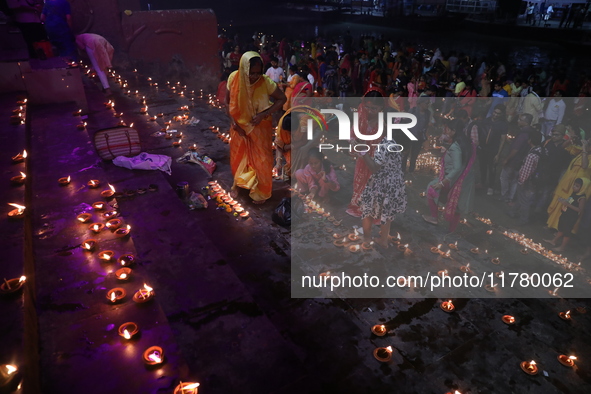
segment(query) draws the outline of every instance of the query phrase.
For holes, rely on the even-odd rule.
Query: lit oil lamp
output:
[[[179,141],[173,141],[172,146],[175,147],[180,147],[181,145],[181,139],[177,140]]]
[[[470,249],[470,252],[474,254],[480,254],[479,248],[478,247]]]
[[[397,233],[396,237],[392,236],[389,236],[389,241],[395,245],[399,245],[401,241],[401,237],[399,233]]]
[[[94,223],[89,226],[89,230],[94,233],[97,234],[99,234],[103,229],[105,227],[104,224],[100,223]]]
[[[126,267],[130,266],[134,264],[136,260],[134,255],[132,254],[124,254],[118,258],[118,262],[121,266]]]
[[[0,292],[6,294],[14,293],[21,289],[24,284],[26,280],[26,276],[22,276],[19,278],[15,278],[7,280],[8,279],[4,279],[3,283],[0,286]]]
[[[354,233],[349,234],[348,236],[349,240],[354,242],[359,240],[358,231],[357,229],[354,229]]]
[[[22,172],[20,172],[20,175],[15,176],[10,179],[11,184],[16,185],[21,185],[25,183],[26,178],[26,174]]]
[[[375,335],[380,337],[386,335],[387,331],[386,326],[384,325],[375,325],[371,328],[371,332]]]
[[[422,192],[418,195],[423,198],[424,197],[426,196],[426,192]]]
[[[443,301],[440,305],[440,308],[445,312],[450,313],[454,311],[455,309],[455,307],[451,299],[447,301]]]
[[[98,180],[89,180],[87,184],[89,188],[94,189],[94,188],[98,188],[100,185],[100,181]]]
[[[87,125],[87,123],[85,122],[81,124],[79,124],[76,126],[78,130],[82,130],[86,129]]]
[[[496,264],[494,265],[499,265],[500,263],[500,261],[498,257],[493,258],[491,259],[491,263]]]
[[[486,234],[491,235],[493,234],[493,230],[488,230],[487,229]]]
[[[77,220],[82,223],[86,223],[89,222],[92,217],[93,216],[89,213],[82,213],[77,216]]]
[[[249,216],[249,212],[247,211],[243,211],[245,212],[240,213],[240,217],[244,219],[247,219]]]
[[[197,149],[198,149],[196,144],[191,145],[193,146],[189,146],[189,150],[193,151],[197,151]]]
[[[121,118],[123,115],[123,113],[116,113],[115,112],[114,117],[119,118]]]
[[[148,119],[151,121],[156,121],[157,119],[157,117],[156,116],[152,116]]]
[[[116,219],[111,219],[107,221],[106,226],[106,227],[112,231],[114,231],[118,229],[121,225],[122,224],[122,220],[118,219],[114,218]]]
[[[495,272],[495,276],[498,278],[502,278],[504,275],[504,271],[499,271],[501,272]]]
[[[132,271],[133,270],[127,267],[123,267],[115,271],[115,275],[118,281],[128,281],[131,277]]]
[[[443,270],[438,271],[437,276],[441,277],[448,276],[449,274],[447,269]]]
[[[524,361],[520,363],[520,366],[522,370],[526,373],[530,375],[536,375],[538,372],[538,368],[534,360],[529,361],[531,362]]]
[[[486,284],[484,288],[485,288],[486,291],[490,292],[494,292],[496,288],[497,287],[489,284]]]
[[[92,203],[92,207],[96,210],[103,210],[105,208],[106,204],[104,202],[100,201]]]
[[[96,246],[97,242],[97,241],[93,239],[89,239],[82,242],[81,247],[83,249],[86,251],[93,251]]]
[[[103,218],[109,220],[118,216],[119,215],[118,211],[114,210],[113,211],[109,211],[105,212],[102,214]]]
[[[131,226],[129,225],[128,224],[126,228],[120,228],[116,229],[114,233],[115,237],[119,238],[123,238],[128,236],[130,234]]]
[[[82,113],[82,109],[80,109],[78,110],[74,112],[73,111],[73,116],[80,116]]]
[[[406,244],[402,245],[403,244],[399,244],[397,247],[399,251],[406,252],[408,249],[409,251],[408,246],[410,245]]]
[[[526,255],[529,253],[528,249],[526,248],[522,249],[520,251],[521,254]]]
[[[27,153],[25,149],[22,154],[20,153],[15,156],[12,157],[12,163],[15,164],[19,163],[24,162],[27,156]]]
[[[462,394],[460,391],[456,390],[455,389],[453,393],[451,392],[447,392],[446,394]]]
[[[133,301],[137,303],[144,303],[150,301],[155,295],[155,293],[151,287],[146,284],[144,284],[144,288],[140,289],[135,293],[133,297]]]
[[[11,219],[19,219],[24,217],[25,209],[27,207],[18,204],[13,203],[9,203],[7,204],[15,208],[15,209],[8,212],[7,216]]]
[[[458,249],[457,242],[457,241],[454,243],[452,243],[448,244],[448,247],[453,250],[457,250]]]
[[[569,310],[565,312],[559,312],[558,315],[560,318],[566,321],[570,321],[572,319],[571,315],[571,311]]]
[[[465,265],[460,267],[460,271],[467,273],[471,272],[470,265],[469,263]]]
[[[128,340],[132,339],[135,335],[139,333],[139,326],[134,322],[127,322],[120,325],[118,330],[118,334],[122,337]]]
[[[444,258],[451,259],[451,251],[449,250],[444,253],[442,252],[441,256]]]
[[[570,367],[574,367],[576,358],[578,357],[573,356],[559,355],[557,358],[560,363],[565,366]]]
[[[164,353],[162,348],[158,346],[152,346],[144,351],[143,356],[143,360],[145,364],[150,365],[158,365],[164,363]]]
[[[62,186],[66,186],[66,185],[70,184],[71,180],[71,177],[69,176],[67,177],[63,177],[58,179],[58,183]]]
[[[333,240],[333,245],[338,246],[336,247],[341,247],[345,246],[347,242],[347,238],[345,237],[341,238],[343,239],[338,239],[334,241]]]
[[[126,293],[125,289],[121,288],[113,288],[107,292],[106,298],[111,302],[109,303],[115,304],[122,301],[125,297]]]
[[[148,108],[147,106],[145,107],[141,107],[140,110],[140,114],[141,114],[145,115],[147,112]]]
[[[353,253],[356,253],[361,249],[360,245],[352,245],[350,246],[349,247],[349,251]]]
[[[374,242],[373,241],[371,242],[363,242],[361,245],[362,250],[367,251],[372,250]]]
[[[509,315],[505,315],[502,317],[502,321],[506,324],[511,325],[515,324],[515,320],[514,316]]]
[[[112,198],[116,191],[114,187],[108,183],[109,189],[103,190],[101,193],[101,197],[109,199]]]
[[[392,357],[393,350],[394,349],[390,346],[386,347],[380,347],[376,348],[373,352],[374,357],[379,361],[382,362],[386,362],[390,361]]]
[[[114,252],[111,250],[106,250],[98,253],[99,260],[104,263],[109,263],[113,261]]]
[[[440,244],[436,247],[431,247],[430,249],[431,253],[437,254],[441,254],[441,249],[440,249],[442,245]]]
[[[175,387],[173,394],[198,394],[198,389],[200,385],[200,383],[188,382],[179,382],[181,383]]]

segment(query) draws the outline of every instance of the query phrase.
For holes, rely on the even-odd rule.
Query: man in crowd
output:
[[[532,115],[525,113],[519,116],[517,123],[519,130],[518,134],[511,144],[509,153],[502,163],[502,169],[500,177],[501,189],[501,195],[500,199],[506,202],[511,202],[515,195],[517,187],[517,177],[521,166],[525,157],[530,149],[528,142],[530,137],[530,132],[535,129],[531,128]]]

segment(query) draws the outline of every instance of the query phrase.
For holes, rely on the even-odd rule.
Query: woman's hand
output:
[[[329,181],[327,180],[325,171],[321,171],[317,174],[320,176],[320,180],[321,180],[325,183]]]
[[[567,200],[563,198],[558,198],[558,200],[561,204],[566,205],[568,204]]]
[[[232,127],[233,127],[236,132],[242,137],[246,137],[246,132],[236,123],[234,123]]]
[[[268,116],[268,112],[266,110],[261,112],[260,112],[253,117],[251,121],[252,124],[256,126],[256,125],[260,124],[263,119]]]

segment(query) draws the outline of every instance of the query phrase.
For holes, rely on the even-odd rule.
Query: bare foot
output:
[[[380,239],[378,238],[374,238],[373,241],[376,244],[380,246],[385,249],[388,249],[389,245],[389,243],[388,242],[384,242]]]
[[[230,191],[230,196],[234,199],[238,197],[238,192],[237,188],[233,187],[232,187]]]
[[[544,239],[543,241],[548,243],[554,246],[555,246],[555,242],[552,240],[548,240]]]
[[[438,224],[438,220],[437,219],[432,217],[428,215],[422,215],[422,218],[427,222],[436,225]]]

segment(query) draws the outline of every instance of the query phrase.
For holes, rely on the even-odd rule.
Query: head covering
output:
[[[261,83],[262,77],[253,84],[250,83],[249,75],[250,69],[250,61],[255,58],[259,58],[262,64],[262,57],[256,52],[249,51],[244,53],[240,59],[239,69],[231,74],[228,85],[230,92],[230,96],[229,113],[245,132],[248,134],[254,127],[251,123],[252,118],[257,114],[254,104],[254,97],[255,88]]]
[[[585,196],[588,200],[590,197],[591,191],[590,186],[591,188],[591,180],[583,177],[575,179],[575,182],[579,179],[582,181],[582,185],[578,193],[577,192],[577,196]]]

